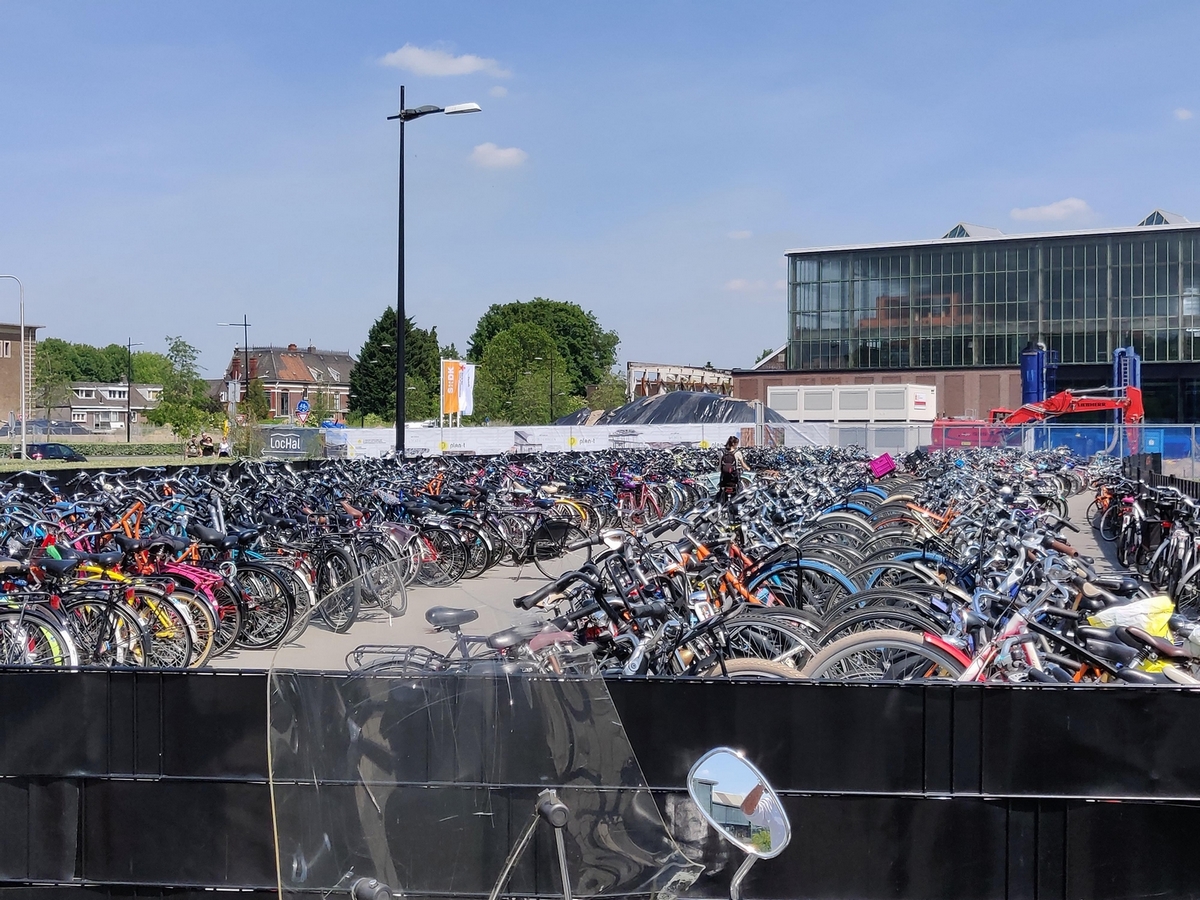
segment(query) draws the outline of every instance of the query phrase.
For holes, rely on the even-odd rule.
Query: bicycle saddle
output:
[[[1091,583],[1111,593],[1122,596],[1129,596],[1137,592],[1140,587],[1139,581],[1132,577],[1113,574],[1114,575],[1101,575],[1090,579]]]
[[[167,534],[155,534],[150,538],[149,545],[151,548],[158,547],[167,547],[177,553],[186,550],[191,544],[189,539]]]
[[[428,609],[425,614],[426,621],[436,629],[440,630],[447,629],[456,629],[467,623],[474,621],[478,618],[478,611],[473,609],[458,609],[439,606]]]
[[[119,550],[94,553],[82,553],[78,555],[80,559],[88,561],[107,569],[119,564],[123,560],[125,553]]]
[[[238,544],[239,535],[230,535],[204,526],[197,523],[188,525],[189,531],[205,545],[225,550],[231,549]]]
[[[113,537],[114,542],[120,547],[123,552],[128,553],[138,552],[144,550],[147,545],[145,541],[138,539],[132,538],[122,534],[115,534]]]
[[[27,567],[25,562],[15,559],[7,557],[0,557],[0,574],[6,575],[24,571]]]
[[[55,559],[47,557],[38,560],[36,565],[52,576],[60,577],[68,574],[74,570],[79,564],[80,560],[76,558]]]
[[[1176,646],[1168,640],[1151,634],[1135,626],[1117,628],[1117,636],[1127,644],[1137,649],[1149,647],[1161,656],[1179,659],[1191,659],[1191,654],[1182,648]]]
[[[488,646],[495,650],[506,650],[530,640],[542,632],[544,626],[539,622],[533,622],[516,625],[488,636],[487,641]]]

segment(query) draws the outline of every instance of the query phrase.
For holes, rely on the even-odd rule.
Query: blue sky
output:
[[[166,334],[183,334],[200,348],[210,377],[219,375],[240,335],[214,324],[250,314],[252,343],[308,343],[357,351],[371,322],[395,297],[396,129],[388,121],[403,81],[411,105],[478,101],[482,115],[425,118],[408,127],[408,309],[462,349],[476,319],[492,303],[543,296],[578,302],[622,335],[621,359],[742,366],[785,338],[784,250],[849,242],[937,237],[961,219],[1017,232],[1132,224],[1157,206],[1200,220],[1200,82],[1194,61],[1200,6],[1194,3],[603,3],[17,3],[0,1],[0,269],[25,281],[29,320],[50,326],[41,334],[102,344],[129,338],[160,350]],[[0,284],[0,318],[15,319],[15,288]]]

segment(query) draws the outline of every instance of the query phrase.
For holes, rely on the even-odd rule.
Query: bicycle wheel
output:
[[[254,649],[268,649],[278,645],[290,628],[294,611],[294,600],[284,579],[268,566],[248,563],[239,563],[236,580],[242,590],[244,603],[242,627],[237,638],[238,646]]]
[[[142,589],[136,589],[134,600],[149,638],[150,653],[145,665],[156,668],[186,668],[191,658],[193,644],[185,614],[165,597]]]
[[[44,618],[33,609],[22,611],[16,610],[0,613],[0,666],[45,667],[70,667],[79,665],[79,658],[69,634],[48,617]]]
[[[418,551],[420,558],[417,576],[418,581],[426,586],[443,587],[456,583],[461,577],[466,568],[467,558],[467,549],[454,533],[438,529],[431,529],[423,532],[418,538]]]
[[[80,652],[80,663],[85,666],[118,667],[144,667],[151,655],[150,642],[140,619],[128,606],[105,599],[81,598],[65,602],[64,609]]]
[[[590,539],[581,527],[557,522],[546,522],[535,533],[531,543],[531,555],[538,570],[548,579],[555,580],[568,572],[575,571],[592,560],[592,548],[591,544],[576,550],[568,549],[571,544]]]
[[[817,651],[817,646],[805,634],[776,617],[738,613],[725,622],[726,648],[726,659],[747,659],[764,660],[783,665],[798,672]]]
[[[218,623],[214,639],[213,656],[222,654],[234,646],[242,626],[242,602],[239,594],[225,581],[211,589],[217,606]]]
[[[1112,542],[1118,537],[1120,530],[1122,508],[1120,503],[1113,502],[1104,512],[1100,520],[1099,529],[1101,537],[1107,541]]]
[[[860,610],[840,617],[825,628],[819,638],[819,645],[824,647],[850,635],[875,630],[899,630],[920,634],[925,632],[942,633],[944,627],[931,617],[912,609],[897,607],[878,606]]]
[[[726,660],[723,673],[720,663],[705,673],[705,677],[721,677],[726,674],[729,679],[742,680],[748,679],[785,680],[796,680],[801,677],[796,669],[783,663],[777,663],[761,659],[740,658]]]
[[[317,591],[319,599],[318,610],[323,620],[337,633],[346,633],[356,620],[361,600],[361,586],[355,577],[353,561],[347,552],[339,548],[333,548],[320,560],[317,570]]]
[[[849,635],[827,646],[812,658],[802,671],[800,676],[810,679],[847,681],[901,681],[925,679],[954,680],[966,670],[957,658],[916,634],[888,629],[878,629]]]
[[[362,578],[364,599],[381,608],[390,615],[399,616],[404,614],[408,603],[401,564],[385,545],[370,541],[362,544],[357,548],[364,571]]]
[[[176,586],[171,597],[186,607],[192,626],[193,648],[188,668],[197,668],[205,666],[214,652],[217,627],[217,620],[211,605],[201,596],[192,590]]]

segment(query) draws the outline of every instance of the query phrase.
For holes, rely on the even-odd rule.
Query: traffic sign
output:
[[[308,399],[301,399],[297,404],[295,408],[295,418],[300,424],[304,424],[308,417],[311,407]]]

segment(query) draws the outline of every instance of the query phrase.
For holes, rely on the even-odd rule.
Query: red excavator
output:
[[[934,421],[932,446],[941,449],[976,446],[983,447],[1004,446],[1013,426],[1045,421],[1050,418],[1077,413],[1116,410],[1123,411],[1124,424],[1135,425],[1143,423],[1144,413],[1141,390],[1135,386],[1121,389],[1107,389],[1086,393],[1078,393],[1067,390],[1058,393],[1043,401],[1026,404],[1015,410],[996,408],[989,411],[987,421],[960,419],[938,419]]]

